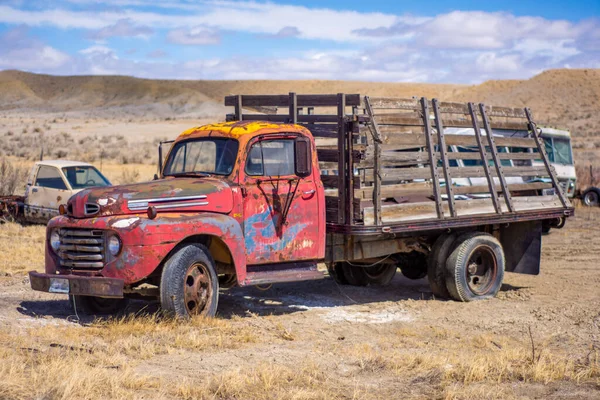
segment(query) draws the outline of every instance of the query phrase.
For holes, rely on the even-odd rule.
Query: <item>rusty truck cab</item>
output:
[[[174,141],[158,180],[143,183],[85,190],[70,199],[65,214],[51,220],[47,229],[45,273],[31,272],[32,287],[37,290],[65,293],[92,313],[123,306],[122,298],[131,295],[148,295],[175,299],[183,286],[189,292],[186,281],[196,294],[181,304],[171,304],[170,311],[178,316],[192,312],[189,308],[216,308],[216,301],[210,297],[222,286],[255,284],[288,259],[307,263],[312,274],[316,273],[316,260],[325,257],[325,204],[314,140],[307,129],[297,125],[262,122],[231,122],[195,127],[184,132]],[[196,257],[198,266],[172,273],[173,264],[184,263],[190,257]],[[297,275],[289,276],[289,280],[297,279]]]

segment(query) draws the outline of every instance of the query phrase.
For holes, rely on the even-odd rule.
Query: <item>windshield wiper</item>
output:
[[[203,172],[195,171],[191,171],[189,172],[185,172],[169,174],[165,174],[165,176],[184,177],[208,177],[211,175],[210,174]]]

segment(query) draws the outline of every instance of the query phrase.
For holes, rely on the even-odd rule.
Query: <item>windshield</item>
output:
[[[232,171],[236,160],[239,144],[236,140],[232,139],[218,138],[201,138],[199,139],[189,140],[176,143],[171,151],[164,170],[164,176],[190,174],[204,174],[229,175]]]
[[[571,151],[570,141],[567,139],[561,139],[553,138],[554,146],[554,161],[561,164],[572,165],[573,163]]]
[[[62,170],[73,189],[79,189],[91,187],[110,186],[111,184],[94,166],[74,166],[72,167],[63,167]]]

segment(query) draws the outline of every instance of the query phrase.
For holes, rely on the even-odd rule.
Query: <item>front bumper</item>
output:
[[[104,297],[109,298],[123,298],[124,280],[116,278],[99,277],[72,275],[64,275],[40,273],[35,271],[30,271],[29,276],[32,289],[37,291],[75,295]]]

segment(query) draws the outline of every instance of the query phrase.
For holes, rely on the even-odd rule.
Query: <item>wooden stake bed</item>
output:
[[[290,95],[227,96],[224,105],[235,107],[235,113],[227,116],[228,120],[264,120],[299,124],[309,129],[315,138],[323,181],[326,188],[326,213],[328,232],[346,233],[358,235],[409,232],[558,218],[573,215],[573,209],[557,180],[529,109],[488,106],[483,104],[446,103],[424,98],[414,99],[372,98],[355,94],[317,95]],[[533,159],[543,159],[544,167],[532,167]]]

